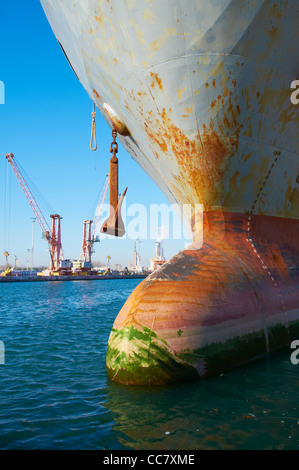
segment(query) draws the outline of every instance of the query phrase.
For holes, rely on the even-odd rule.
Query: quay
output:
[[[102,274],[104,275],[75,275],[41,276],[32,277],[6,276],[0,277],[0,283],[11,282],[37,282],[46,281],[50,282],[63,281],[75,281],[104,280],[127,279],[142,279],[147,278],[148,274],[119,275],[108,275]]]

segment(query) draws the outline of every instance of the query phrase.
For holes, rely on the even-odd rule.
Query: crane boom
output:
[[[41,228],[43,233],[50,233],[51,232],[48,224],[37,203],[27,183],[24,178],[18,165],[13,154],[11,153],[5,155],[13,170],[30,205]]]
[[[91,255],[93,251],[93,247],[94,243],[98,242],[99,238],[96,236],[96,232],[103,208],[103,207],[109,186],[110,180],[110,174],[107,174],[104,185],[95,214],[95,215],[93,220],[87,220],[83,222],[83,238],[81,251],[80,255],[80,259],[84,262],[91,263]]]
[[[100,198],[98,206],[96,210],[94,219],[92,225],[92,239],[95,239],[98,225],[102,212],[108,189],[110,182],[110,176],[109,172],[106,176],[106,177],[103,189]]]
[[[33,212],[42,230],[43,239],[44,237],[49,245],[49,250],[51,262],[50,267],[50,271],[58,271],[60,266],[60,257],[62,253],[61,236],[60,221],[62,217],[57,214],[51,215],[52,221],[52,231],[50,228],[43,214],[24,177],[19,167],[13,154],[11,153],[5,155],[13,171],[16,176]]]

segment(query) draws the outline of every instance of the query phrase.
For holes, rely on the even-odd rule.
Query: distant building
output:
[[[162,241],[157,241],[155,244],[155,259],[158,260],[165,260],[164,255],[162,243]]]
[[[141,257],[139,252],[137,249],[137,242],[140,247],[140,240],[136,240],[134,243],[134,244],[133,265],[130,265],[130,261],[128,266],[130,271],[135,272],[143,272],[143,269],[141,265]]]
[[[137,265],[137,257],[138,253],[137,255],[136,244],[136,240],[134,243],[134,251],[133,264],[136,268]]]
[[[74,273],[79,272],[86,270],[91,270],[92,267],[90,262],[85,261],[81,260],[75,260],[69,261],[71,260],[66,260],[61,262],[61,269],[72,269],[72,270]]]
[[[139,269],[141,264],[141,257],[139,251],[137,249],[137,242],[139,245],[140,241],[141,240],[136,240],[134,244],[134,259],[133,264],[136,269]]]
[[[121,264],[116,264],[113,266],[113,270],[116,271],[120,272],[124,269],[123,268]]]
[[[73,262],[71,260],[67,259],[65,260],[60,260],[60,268],[66,269],[70,269],[69,270],[73,267]]]
[[[162,244],[162,239],[161,241],[157,241],[155,244],[155,257],[150,259],[150,266],[151,270],[154,271],[157,267],[166,263],[166,260],[164,256],[164,252]]]
[[[12,269],[12,274],[14,277],[27,278],[29,278],[27,277],[33,278],[37,277],[37,271],[35,270],[26,270],[16,269]]]

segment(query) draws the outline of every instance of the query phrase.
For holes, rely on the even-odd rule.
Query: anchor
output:
[[[125,233],[125,229],[121,214],[121,210],[122,204],[128,188],[127,187],[122,195],[118,193],[118,159],[116,155],[118,152],[118,145],[116,141],[117,131],[113,125],[112,134],[113,140],[110,147],[110,153],[112,153],[112,156],[110,160],[110,212],[109,216],[102,226],[100,232],[118,237],[122,237]]]

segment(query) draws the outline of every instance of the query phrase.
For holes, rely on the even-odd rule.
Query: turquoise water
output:
[[[156,450],[239,449],[299,449],[299,366],[291,365],[290,349],[286,348],[272,355],[209,380],[178,386],[155,388],[138,388],[122,386],[111,382],[106,376],[105,361],[107,340],[116,315],[131,292],[141,280],[102,281],[0,284],[0,339],[5,345],[5,365],[0,365],[0,449],[135,449]]]

